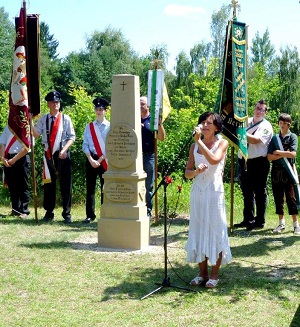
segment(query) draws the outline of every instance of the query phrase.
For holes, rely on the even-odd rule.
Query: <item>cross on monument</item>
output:
[[[123,81],[124,82],[119,85],[123,86],[122,91],[124,91],[125,84],[126,86],[127,84]]]

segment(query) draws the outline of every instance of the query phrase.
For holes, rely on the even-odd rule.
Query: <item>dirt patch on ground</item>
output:
[[[160,224],[157,226],[154,225],[154,220],[151,221],[150,236],[150,245],[144,249],[138,250],[100,247],[98,244],[97,233],[90,235],[82,235],[78,238],[71,242],[72,246],[75,250],[87,250],[99,252],[104,253],[110,253],[114,252],[119,253],[139,254],[148,253],[162,253],[164,250],[164,230],[163,221],[164,220],[160,219]],[[173,249],[178,249],[183,247],[181,240],[187,238],[188,222],[189,215],[180,215],[173,219],[169,217],[167,223],[168,229],[167,242],[169,251],[173,251]],[[179,225],[183,227],[179,232],[172,229],[172,225]]]

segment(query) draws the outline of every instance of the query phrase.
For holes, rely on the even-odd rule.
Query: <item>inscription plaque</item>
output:
[[[112,127],[108,133],[106,143],[106,152],[109,163],[118,168],[125,168],[132,164],[137,158],[137,137],[136,133],[132,127],[128,125],[124,124],[119,124]]]
[[[110,201],[119,202],[130,202],[133,198],[135,195],[135,191],[133,185],[129,183],[121,183],[112,182],[107,184],[109,185],[105,185],[105,193],[108,198]]]

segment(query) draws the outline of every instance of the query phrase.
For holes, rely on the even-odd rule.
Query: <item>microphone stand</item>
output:
[[[191,289],[178,286],[171,284],[170,278],[168,275],[168,271],[167,264],[168,260],[167,249],[167,187],[171,182],[170,178],[167,175],[167,174],[171,167],[169,166],[167,170],[166,169],[166,174],[159,184],[155,191],[152,195],[151,200],[160,187],[162,184],[164,187],[164,198],[163,196],[164,202],[164,277],[162,282],[160,283],[155,283],[155,285],[159,285],[159,287],[142,297],[141,300],[142,300],[163,289],[167,287],[171,287],[174,288],[191,292],[195,292],[197,291]],[[180,158],[193,136],[193,134],[188,140],[184,146],[182,148],[179,154],[176,159]]]

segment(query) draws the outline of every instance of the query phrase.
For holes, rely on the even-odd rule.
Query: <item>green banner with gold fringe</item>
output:
[[[234,20],[229,21],[227,27],[222,76],[219,93],[216,105],[215,112],[219,113],[223,121],[224,128],[222,133],[236,149],[241,151],[243,157],[247,159],[248,153],[247,148],[246,125],[248,116],[247,99],[247,30],[245,24]]]

